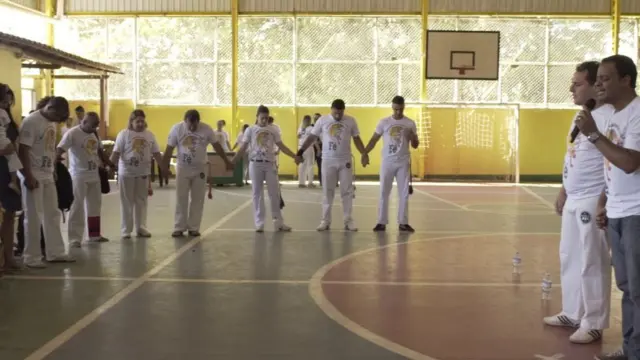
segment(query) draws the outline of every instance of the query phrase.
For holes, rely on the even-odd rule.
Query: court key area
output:
[[[614,294],[611,329],[606,331],[602,343],[576,346],[567,341],[571,331],[543,326],[542,318],[561,309],[558,250],[560,220],[551,209],[558,187],[544,186],[414,184],[415,191],[410,200],[410,219],[416,233],[399,234],[393,220],[385,233],[374,233],[379,187],[375,184],[357,184],[354,214],[360,232],[344,232],[340,226],[341,208],[336,198],[332,232],[316,232],[320,214],[321,189],[298,189],[294,184],[283,184],[285,220],[295,229],[290,233],[275,233],[268,226],[264,234],[253,231],[249,188],[226,187],[214,189],[213,199],[206,202],[202,238],[171,239],[175,201],[173,185],[157,190],[150,200],[149,221],[152,239],[119,240],[118,195],[111,194],[104,197],[104,224],[111,242],[72,250],[79,263],[28,271],[0,282],[0,335],[0,360],[29,359],[123,359],[323,359],[524,360],[547,359],[582,360],[619,345],[619,296]],[[540,284],[545,272],[551,273],[554,282],[551,301],[542,301]],[[513,275],[512,258],[517,250],[522,255],[522,275]],[[396,203],[393,193],[390,211],[394,215]]]

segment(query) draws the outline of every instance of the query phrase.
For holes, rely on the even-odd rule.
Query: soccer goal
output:
[[[406,114],[416,120],[420,146],[413,158],[414,165],[412,171],[414,176],[431,181],[464,181],[519,182],[519,162],[518,139],[519,106],[510,104],[495,104],[485,105],[479,104],[407,103]]]

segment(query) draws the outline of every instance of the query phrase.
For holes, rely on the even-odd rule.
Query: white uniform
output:
[[[605,179],[608,191],[607,193],[608,197],[606,207],[608,218],[613,219],[623,218],[640,214],[640,172],[637,171],[631,174],[627,174],[605,159]],[[640,151],[640,141],[637,134],[640,134],[640,97],[636,97],[627,107],[612,116],[607,130],[605,134],[613,143],[624,148],[636,151]]]
[[[574,126],[572,122],[568,137],[568,147],[564,162],[563,183],[567,196],[562,215],[561,239],[559,248],[560,256],[563,308],[562,313],[574,321],[579,322],[582,328],[592,330],[601,330],[609,327],[611,276],[611,261],[608,245],[603,231],[597,228],[595,221],[598,199],[605,186],[603,167],[604,159],[599,150],[580,132],[572,145],[569,140]],[[591,113],[599,130],[604,133],[608,122],[614,110],[610,105],[603,105]]]
[[[118,166],[118,182],[120,190],[121,210],[121,228],[123,237],[129,236],[134,229],[139,234],[146,234],[148,229],[146,228],[148,199],[148,186],[153,154],[158,154],[160,150],[155,137],[150,131],[144,130],[139,132],[125,128],[117,135],[114,150],[120,154]]]
[[[248,144],[249,158],[249,171],[252,182],[252,194],[254,210],[254,222],[257,229],[263,229],[266,217],[264,199],[263,182],[266,182],[267,190],[270,200],[272,216],[274,220],[275,227],[278,228],[283,225],[283,219],[280,207],[280,197],[278,179],[276,164],[276,156],[273,150],[274,146],[281,141],[280,135],[278,130],[274,125],[269,125],[262,127],[258,125],[253,125],[244,132],[243,142]]]
[[[0,109],[0,149],[4,149],[11,144],[11,140],[7,136],[7,126],[12,122],[7,113],[4,109]],[[9,172],[15,172],[22,169],[22,164],[18,157],[17,152],[9,155],[4,155],[7,159],[9,170]]]
[[[335,194],[336,183],[339,181],[340,190],[342,201],[344,221],[346,226],[352,224],[353,180],[353,170],[351,146],[351,138],[359,135],[359,130],[356,122],[354,118],[346,115],[339,121],[335,120],[331,115],[325,115],[318,119],[311,132],[315,136],[322,137],[322,172],[323,194],[323,212],[322,219],[323,223],[327,225],[331,223],[331,210]]]
[[[94,133],[86,133],[79,126],[75,126],[66,132],[57,146],[68,153],[69,161],[69,171],[72,178],[74,199],[69,212],[68,230],[69,242],[73,245],[79,245],[87,234],[90,241],[96,241],[101,239],[100,219],[101,209],[101,186],[98,169],[101,163],[98,154],[100,142]]]
[[[408,224],[408,211],[409,183],[411,174],[410,163],[410,142],[407,138],[408,132],[417,133],[415,122],[407,117],[397,120],[392,117],[388,117],[381,120],[376,127],[375,133],[381,136],[383,141],[382,156],[382,162],[380,170],[380,182],[381,190],[379,202],[378,217],[377,223],[384,225],[388,224],[388,216],[389,198],[395,177],[397,182],[398,196],[398,216],[397,220],[399,225],[404,225]]]
[[[179,232],[189,231],[198,232],[201,224],[207,178],[207,145],[218,143],[219,139],[209,125],[200,122],[195,132],[190,131],[186,123],[182,122],[173,126],[168,137],[168,145],[177,149],[176,202],[175,222],[174,231]]]
[[[299,166],[298,173],[299,181],[299,185],[304,185],[305,181],[309,186],[313,183],[314,177],[313,168],[314,164],[315,154],[314,147],[310,146],[303,154],[303,162]],[[301,127],[298,131],[298,148],[300,148],[311,133],[313,126],[308,126],[306,127]]]
[[[229,143],[229,136],[227,132],[222,130],[215,130],[214,132],[215,134],[218,138],[218,140],[222,147],[225,152],[230,152],[231,150],[228,145]]]
[[[18,175],[22,180],[22,197],[25,218],[24,222],[25,236],[24,263],[28,266],[42,266],[40,241],[41,237],[41,225],[44,231],[46,246],[46,260],[66,259],[65,247],[60,228],[61,218],[61,213],[58,207],[58,199],[56,187],[54,180],[54,164],[56,157],[56,124],[46,119],[40,112],[36,111],[28,116],[22,121],[19,140],[21,145],[30,146],[30,160],[31,172],[40,185],[31,191],[24,185],[24,178],[19,171]]]

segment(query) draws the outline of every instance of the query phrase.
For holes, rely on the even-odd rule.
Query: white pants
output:
[[[342,199],[343,217],[345,224],[352,221],[352,217],[353,187],[353,165],[351,160],[346,161],[342,160],[328,159],[323,159],[322,166],[323,202],[322,210],[323,208],[322,221],[327,223],[331,223],[331,211],[335,194],[336,183],[339,181],[340,194]]]
[[[247,153],[246,152],[243,156],[243,171],[244,181],[247,182],[250,180],[249,171],[249,157]]]
[[[80,178],[72,177],[74,200],[69,211],[68,228],[68,234],[69,242],[82,242],[87,233],[89,239],[99,239],[101,236],[100,222],[101,206],[101,184],[99,180],[88,182]]]
[[[139,176],[137,177],[122,177],[118,179],[121,204],[121,230],[123,236],[128,236],[134,231],[139,232],[142,230],[146,230],[148,198],[149,176]]]
[[[404,225],[408,224],[408,207],[409,191],[410,169],[410,165],[409,161],[383,161],[380,170],[380,184],[381,190],[379,202],[378,217],[377,223],[385,225],[388,224],[388,218],[389,198],[395,177],[397,183],[398,197],[398,215],[397,220],[399,225]]]
[[[299,183],[300,185],[308,184],[312,184],[314,179],[314,172],[313,168],[314,164],[315,154],[313,147],[309,147],[303,154],[303,163],[299,164],[298,171]]]
[[[176,183],[176,201],[175,222],[174,231],[194,231],[199,232],[203,213],[204,200],[206,193],[206,174],[204,169],[199,173],[192,175],[185,174],[177,168]]]
[[[609,327],[611,283],[611,260],[609,252],[609,247],[604,232],[598,229],[595,222],[595,218],[598,196],[580,200],[568,198],[563,209],[560,248],[560,258],[562,291],[563,313],[570,318],[579,321],[581,327],[588,329],[605,329]]]
[[[41,237],[41,225],[45,236],[46,259],[51,260],[66,255],[65,247],[60,225],[61,221],[61,213],[58,207],[58,199],[56,187],[54,181],[40,181],[38,189],[29,190],[22,182],[22,199],[24,207],[24,215],[25,246],[23,254],[25,264],[39,262],[42,256],[40,243]]]
[[[264,197],[263,182],[266,182],[268,195],[269,195],[272,216],[277,227],[283,224],[283,219],[280,207],[280,195],[278,178],[276,164],[272,162],[261,162],[251,161],[249,165],[249,170],[252,181],[252,195],[254,211],[254,221],[256,228],[264,227],[266,215]]]

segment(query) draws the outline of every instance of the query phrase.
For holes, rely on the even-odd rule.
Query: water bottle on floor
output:
[[[542,300],[550,300],[551,298],[552,283],[551,278],[549,273],[546,273],[542,281],[542,287],[541,285],[542,295]]]
[[[517,251],[512,259],[513,269],[513,274],[520,274],[521,272],[521,266],[522,260],[520,255]]]

